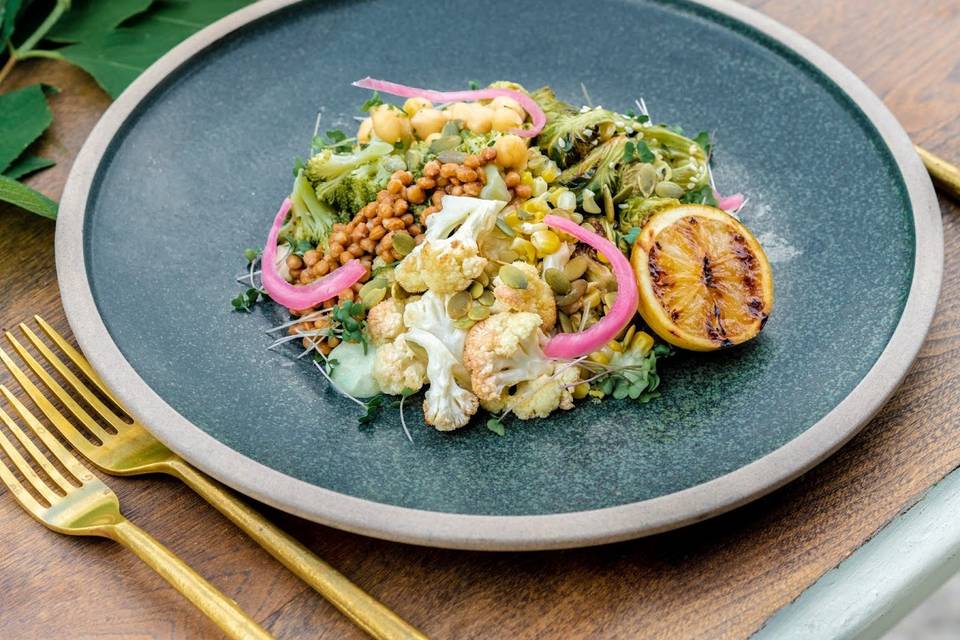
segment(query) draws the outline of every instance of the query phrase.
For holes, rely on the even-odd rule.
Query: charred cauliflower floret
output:
[[[508,397],[506,406],[518,418],[522,420],[546,417],[557,408],[568,410],[574,408],[572,392],[572,388],[579,380],[579,370],[574,366],[559,364],[554,372],[518,385],[516,392]]]
[[[394,298],[389,298],[373,306],[367,313],[366,321],[368,330],[373,344],[378,346],[392,341],[406,330],[403,318],[404,310],[404,304]]]
[[[407,291],[420,292],[428,289],[439,294],[448,294],[466,289],[482,272],[488,260],[479,254],[478,238],[492,229],[496,221],[496,216],[505,202],[458,196],[444,196],[441,202],[442,210],[429,218],[424,242],[408,255],[395,270],[396,279]],[[450,236],[450,231],[459,224],[459,228]]]
[[[476,412],[479,405],[478,398],[471,392],[459,386],[455,378],[455,370],[461,366],[458,361],[439,338],[421,329],[411,329],[401,338],[419,344],[427,353],[427,376],[429,384],[423,405],[425,421],[440,431],[449,431],[465,426]]]
[[[377,350],[372,373],[374,379],[383,393],[390,395],[399,395],[406,389],[417,391],[427,382],[427,372],[425,364],[410,347],[402,336],[380,346]]]
[[[557,316],[556,301],[552,290],[548,284],[540,278],[537,270],[534,266],[522,261],[515,261],[512,266],[519,270],[524,276],[524,287],[514,287],[507,284],[498,275],[494,280],[495,311],[508,310],[537,313],[543,321],[541,328],[545,333],[551,331],[555,327]]]
[[[464,363],[470,373],[472,390],[483,402],[492,403],[500,401],[506,390],[515,385],[553,373],[554,361],[544,355],[541,347],[546,338],[540,328],[543,321],[538,314],[527,312],[502,312],[493,315],[472,327],[467,336],[464,351]]]

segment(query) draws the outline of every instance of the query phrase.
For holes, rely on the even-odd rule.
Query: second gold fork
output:
[[[139,422],[127,422],[98,397],[35,332],[21,322],[19,329],[34,347],[96,414],[110,426],[114,432],[104,428],[48,373],[37,359],[9,331],[4,335],[26,365],[82,426],[101,443],[95,445],[52,403],[5,351],[0,348],[0,359],[33,401],[68,441],[83,455],[104,472],[124,476],[154,473],[163,473],[177,477],[239,527],[291,571],[309,584],[355,623],[373,637],[385,640],[417,639],[426,640],[424,635],[242,501],[229,490],[192,467],[157,440]],[[36,315],[35,320],[44,333],[105,398],[122,408],[83,356],[44,320]]]

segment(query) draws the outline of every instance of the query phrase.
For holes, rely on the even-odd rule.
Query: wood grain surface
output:
[[[727,515],[682,530],[637,541],[576,551],[518,554],[453,552],[382,542],[322,527],[268,509],[271,516],[315,551],[434,638],[742,638],[750,635],[773,613],[855,549],[960,462],[960,210],[941,199],[945,232],[946,266],[943,291],[930,335],[902,388],[869,426],[837,455],[778,492]],[[215,638],[218,631],[133,556],[111,542],[59,536],[34,523],[0,488],[0,639]],[[746,2],[808,36],[858,73],[885,101],[917,142],[953,162],[960,159],[960,0],[750,0]],[[174,550],[280,638],[350,638],[362,636],[329,605],[292,576],[188,490],[169,479],[108,479],[128,516]],[[0,324],[7,329],[38,311],[65,333],[68,329],[59,301],[53,258],[53,223],[0,206]],[[61,164],[32,178],[31,184],[57,199],[73,157],[108,100],[85,75],[53,61],[22,63],[7,88],[43,80],[64,91],[51,100],[56,122],[40,143],[40,151]]]

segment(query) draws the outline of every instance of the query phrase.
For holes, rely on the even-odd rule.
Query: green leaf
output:
[[[640,162],[647,163],[651,163],[655,161],[655,156],[645,141],[640,140],[636,142],[635,153],[636,157]]]
[[[3,174],[7,177],[14,179],[19,179],[34,172],[56,165],[55,161],[25,153],[15,160]]]
[[[0,46],[4,45],[13,33],[15,20],[16,20],[21,4],[21,0],[0,0]]]
[[[493,432],[499,436],[505,436],[505,427],[501,420],[496,417],[492,417],[487,421],[486,425],[487,429]]]
[[[0,174],[0,201],[8,202],[36,214],[55,220],[57,216],[57,204],[42,194],[23,184]]]
[[[76,43],[113,30],[126,20],[145,11],[150,7],[152,0],[73,0],[70,9],[60,19],[46,37],[51,40],[66,43]]]
[[[52,121],[52,115],[46,101],[43,86],[38,83],[0,96],[0,172],[4,172],[24,151],[32,143],[45,131]]]
[[[711,155],[713,144],[710,136],[707,131],[700,131],[692,140],[703,149],[707,156]]]
[[[90,73],[111,97],[116,97],[143,71],[166,52],[197,31],[214,21],[250,3],[250,0],[156,0],[147,12],[134,16],[121,27],[111,31],[92,35],[79,42],[57,50],[66,60]]]
[[[362,112],[367,112],[371,109],[377,106],[384,104],[377,91],[373,91],[372,96],[368,99],[361,105],[360,110]]]

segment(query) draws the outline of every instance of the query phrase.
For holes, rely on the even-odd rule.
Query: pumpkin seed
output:
[[[390,287],[391,297],[397,300],[403,300],[407,298],[409,294],[406,291],[398,282],[394,282]]]
[[[474,326],[475,321],[468,318],[462,318],[453,321],[454,326],[462,330],[468,330]]]
[[[578,279],[571,282],[571,290],[566,294],[557,298],[556,302],[558,306],[567,306],[577,302],[585,295],[587,288],[587,282],[582,279]]]
[[[490,310],[488,307],[480,305],[473,305],[468,312],[468,317],[473,320],[478,321],[482,320],[490,316]]]
[[[442,137],[454,136],[459,137],[460,130],[462,122],[458,120],[450,120],[444,124],[440,132]]]
[[[678,198],[678,199],[684,195],[684,189],[672,181],[664,181],[656,184],[655,191],[656,195],[665,198]]]
[[[603,202],[603,206],[606,217],[609,222],[614,222],[616,213],[614,206],[613,198],[610,190],[607,185],[603,185],[602,192]]]
[[[490,278],[485,269],[476,280],[484,287],[487,287],[490,283]]]
[[[367,309],[371,309],[384,299],[386,295],[386,288],[375,288],[365,293],[361,293],[361,301]]]
[[[637,170],[637,182],[638,188],[644,197],[649,197],[654,191],[657,181],[657,173],[656,169],[652,164],[644,163]]]
[[[594,309],[598,307],[601,301],[601,296],[600,291],[595,289],[587,295],[583,299],[584,306],[590,309]]]
[[[526,275],[518,268],[509,263],[501,267],[499,271],[499,276],[502,282],[508,286],[515,289],[526,289],[528,285]]]
[[[436,139],[430,144],[429,151],[431,153],[438,154],[444,151],[455,149],[462,141],[459,135],[445,135]]]
[[[452,319],[460,319],[466,316],[471,304],[471,299],[470,294],[466,291],[461,291],[452,295],[447,301],[446,308],[448,316]]]
[[[570,280],[566,276],[560,269],[553,268],[549,268],[544,271],[544,278],[553,291],[559,295],[564,295],[570,292],[571,288]]]
[[[508,263],[512,263],[520,258],[519,254],[515,251],[511,249],[507,249],[500,252],[499,258],[501,262]]]
[[[586,270],[588,265],[587,259],[582,255],[572,257],[563,268],[563,272],[569,281],[572,281],[580,278]]]
[[[360,288],[359,295],[362,297],[374,289],[385,289],[389,284],[385,278],[381,276],[377,276],[366,283]]]
[[[509,238],[513,238],[517,235],[515,230],[511,228],[507,222],[502,218],[497,218],[496,223],[496,228]]]
[[[672,176],[672,167],[666,162],[662,160],[657,160],[654,164],[655,169],[657,173],[657,177],[661,180],[670,180]]]
[[[474,281],[471,285],[469,289],[470,296],[474,299],[478,299],[484,290],[484,286],[478,281]]]
[[[558,314],[560,324],[563,332],[570,333],[574,331],[572,323],[570,317],[562,312]]]
[[[409,234],[403,231],[398,231],[393,233],[392,237],[393,247],[400,256],[407,256],[416,246],[416,242]]]
[[[477,297],[477,302],[482,305],[487,306],[493,305],[495,301],[495,297],[493,293],[489,291],[484,291],[478,299]]]
[[[437,159],[442,163],[449,163],[462,164],[466,159],[468,155],[464,152],[453,148],[449,149],[443,150],[437,155]],[[459,137],[458,139],[458,145],[459,143]]]
[[[608,292],[602,296],[603,303],[608,309],[614,305],[616,298],[616,292]]]

